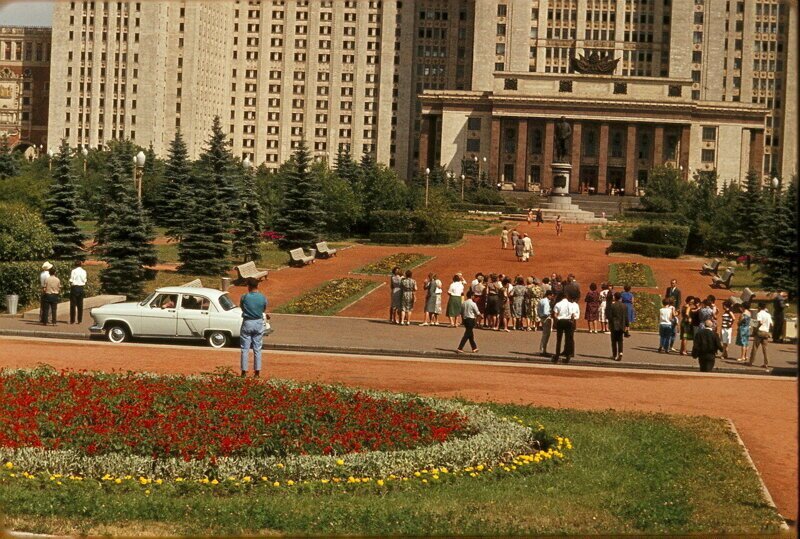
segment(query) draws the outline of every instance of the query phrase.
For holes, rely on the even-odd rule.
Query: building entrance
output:
[[[580,166],[579,185],[580,193],[597,194],[598,182],[598,167],[594,166]]]
[[[608,194],[624,194],[625,176],[625,167],[609,167],[607,177]]]

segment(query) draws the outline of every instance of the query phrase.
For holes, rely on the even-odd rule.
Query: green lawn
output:
[[[628,239],[635,226],[627,224],[622,224],[606,223],[608,224],[594,226],[590,228],[588,235],[589,239],[596,240],[609,240]]]
[[[289,261],[288,252],[277,248],[273,243],[263,243],[260,248],[261,258],[257,263],[258,268],[275,269],[287,265]],[[163,264],[177,264],[179,261],[177,243],[169,243],[155,245],[156,250],[159,262]],[[231,261],[231,269],[238,263],[235,261]]]
[[[710,534],[779,532],[779,517],[762,497],[757,477],[722,420],[611,412],[591,412],[493,405],[495,411],[531,422],[542,422],[550,432],[569,436],[575,446],[565,463],[548,469],[521,467],[517,471],[484,473],[475,479],[465,476],[439,484],[416,481],[360,485],[326,485],[322,488],[253,486],[207,493],[214,487],[180,489],[172,484],[117,490],[105,488],[94,481],[66,482],[61,486],[42,486],[0,474],[0,502],[9,528],[22,531],[59,534],[170,535],[307,534],[330,535],[465,535]]]

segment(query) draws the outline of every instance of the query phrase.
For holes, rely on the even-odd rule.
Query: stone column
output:
[[[750,130],[750,153],[748,167],[748,171],[755,171],[760,177],[763,173],[764,138],[764,131],[761,129]]]
[[[664,126],[656,126],[654,129],[653,151],[652,166],[660,166],[664,164]]]
[[[637,134],[637,127],[634,123],[627,126],[626,163],[625,182],[624,187],[626,196],[636,196],[636,190],[637,156],[636,150]]]
[[[419,153],[418,161],[420,170],[424,170],[428,166],[431,122],[430,115],[422,115],[420,124]]]
[[[498,171],[499,167],[500,151],[501,125],[501,118],[493,117],[491,121],[491,136],[489,162],[489,169],[487,173],[488,178],[491,185],[494,186],[497,184],[499,176]]]
[[[569,192],[574,193],[579,192],[580,186],[580,168],[582,140],[582,123],[575,121],[572,126],[571,147],[571,155],[572,173],[570,179]]]
[[[547,120],[545,124],[545,129],[543,145],[542,165],[541,172],[541,184],[542,188],[553,188],[553,178],[551,165],[553,161],[554,135],[554,120]]]
[[[690,143],[691,139],[691,125],[684,125],[681,129],[681,137],[679,145],[679,167],[683,167],[682,175],[684,180],[690,179],[689,170]]]
[[[609,125],[608,123],[601,123],[600,130],[598,152],[598,194],[607,194],[607,181],[608,159]]]
[[[528,173],[527,166],[528,144],[528,119],[521,119],[518,121],[516,155],[515,158],[515,190],[527,191],[527,179]]]

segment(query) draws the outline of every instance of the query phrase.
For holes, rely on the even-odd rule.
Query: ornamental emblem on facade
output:
[[[587,58],[581,54],[571,59],[572,68],[576,72],[583,74],[607,75],[613,73],[620,59],[618,58],[615,59],[608,54],[601,55],[598,51],[592,51]]]

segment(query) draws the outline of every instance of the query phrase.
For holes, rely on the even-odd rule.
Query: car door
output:
[[[193,294],[182,294],[178,311],[177,328],[177,335],[181,337],[195,337],[202,338],[206,329],[210,326],[209,318],[210,300],[206,297]]]
[[[177,310],[176,305],[178,301],[178,294],[166,294],[162,293],[157,295],[147,306],[141,310],[141,335],[170,337],[176,335],[177,317]]]

